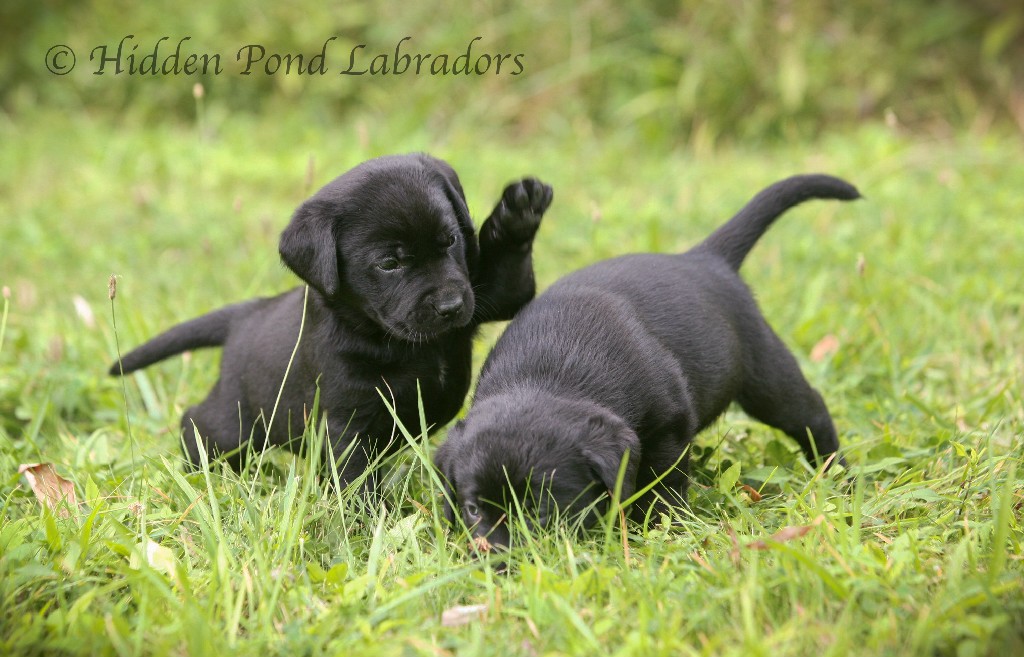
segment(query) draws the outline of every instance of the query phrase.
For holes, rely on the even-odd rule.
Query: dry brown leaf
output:
[[[824,516],[818,516],[811,524],[802,526],[793,526],[785,527],[781,529],[766,540],[760,540],[747,544],[747,549],[763,550],[768,549],[771,543],[784,543],[801,537],[805,535],[813,528],[820,524],[824,521]]]
[[[430,510],[421,503],[416,500],[411,498],[406,499],[423,515],[428,517],[432,517]]]
[[[740,489],[746,493],[750,497],[751,502],[756,503],[762,501],[762,495],[755,489],[751,486],[746,484],[741,484]]]
[[[811,361],[817,363],[821,362],[838,351],[840,344],[838,338],[832,334],[828,334],[821,339],[812,349],[810,355]]]
[[[73,483],[57,474],[51,463],[38,463],[34,464],[21,464],[17,471],[25,477],[38,500],[57,512],[60,517],[65,518],[70,515],[70,509],[78,505]]]
[[[457,606],[447,609],[442,613],[441,624],[446,627],[452,627],[464,625],[484,618],[488,609],[487,604],[479,604],[475,605],[465,605]]]

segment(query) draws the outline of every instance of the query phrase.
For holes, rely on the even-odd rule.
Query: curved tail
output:
[[[130,373],[169,357],[193,349],[222,345],[227,338],[232,323],[236,317],[247,314],[252,302],[244,302],[224,307],[175,326],[126,354],[118,361],[114,362],[108,371],[110,375],[117,376]]]
[[[726,260],[733,269],[738,271],[746,256],[759,239],[779,216],[792,207],[812,198],[823,199],[854,200],[862,197],[854,186],[836,177],[820,174],[794,176],[775,183],[761,191],[732,218],[697,246],[694,250],[708,251]]]

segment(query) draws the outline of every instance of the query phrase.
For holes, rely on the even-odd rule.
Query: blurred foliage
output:
[[[196,110],[192,92],[195,81],[204,84],[207,107],[230,113],[246,111],[269,114],[301,108],[323,122],[343,121],[359,113],[430,128],[485,123],[514,137],[556,131],[581,134],[630,127],[650,143],[755,138],[784,139],[814,136],[829,128],[880,117],[928,130],[1006,124],[1024,128],[1024,4],[996,0],[814,1],[729,0],[710,2],[656,0],[634,3],[595,0],[557,6],[537,0],[464,2],[240,3],[212,0],[191,8],[115,0],[87,3],[64,0],[15,0],[0,7],[0,38],[9,52],[0,65],[0,106],[17,117],[42,104],[105,112],[139,111],[147,118],[193,119]],[[472,44],[471,60],[485,53],[523,54],[523,74],[443,75],[342,76],[351,48],[363,43],[362,64],[377,54],[393,55],[397,43],[408,35],[403,52],[460,55]],[[100,44],[112,49],[129,33],[139,59],[163,36],[161,60],[187,35],[182,54],[221,53],[224,72],[218,75],[97,75],[88,53]],[[235,53],[246,44],[259,44],[272,53],[302,54],[307,62],[333,37],[326,50],[329,70],[324,76],[289,73],[241,75]],[[77,54],[77,69],[65,76],[53,76],[45,67],[46,52],[56,44],[68,44]]]

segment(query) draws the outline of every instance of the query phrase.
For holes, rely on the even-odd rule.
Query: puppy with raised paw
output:
[[[510,319],[535,293],[531,251],[533,238],[552,199],[552,188],[531,177],[508,186],[477,237],[457,174],[447,163],[423,154],[382,157],[365,162],[326,185],[299,207],[280,237],[281,260],[309,286],[308,301],[301,286],[272,298],[260,298],[225,307],[174,327],[125,355],[109,369],[112,375],[126,374],[189,349],[223,346],[220,377],[205,401],[186,410],[181,421],[182,443],[190,464],[200,463],[200,447],[212,457],[222,454],[235,469],[243,468],[249,440],[256,451],[273,444],[297,450],[318,388],[320,409],[327,415],[328,448],[339,465],[342,484],[352,483],[373,459],[401,445],[393,419],[377,390],[392,398],[399,419],[408,427],[419,427],[417,383],[429,428],[444,426],[461,408],[471,380],[471,341],[481,322]]]
[[[759,193],[735,216],[698,245],[684,254],[633,254],[601,262],[561,278],[515,317],[486,359],[467,418],[454,424],[434,459],[447,485],[449,521],[458,513],[476,537],[486,537],[491,544],[509,545],[508,516],[521,507],[527,523],[542,527],[556,512],[570,515],[586,508],[599,513],[605,493],[614,490],[625,458],[622,500],[656,481],[652,489],[633,504],[634,518],[685,502],[688,445],[735,400],[749,415],[792,436],[809,460],[839,458],[836,430],[821,396],[808,384],[791,353],[768,325],[738,271],[746,255],[775,219],[791,207],[811,198],[850,200],[860,198],[857,189],[840,179],[823,175],[804,175],[782,180]]]

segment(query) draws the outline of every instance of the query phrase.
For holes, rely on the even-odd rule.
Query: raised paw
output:
[[[507,186],[498,205],[491,216],[490,226],[494,239],[516,244],[526,244],[532,240],[540,224],[542,216],[549,206],[553,197],[553,190],[550,186],[534,178],[525,178]]]

